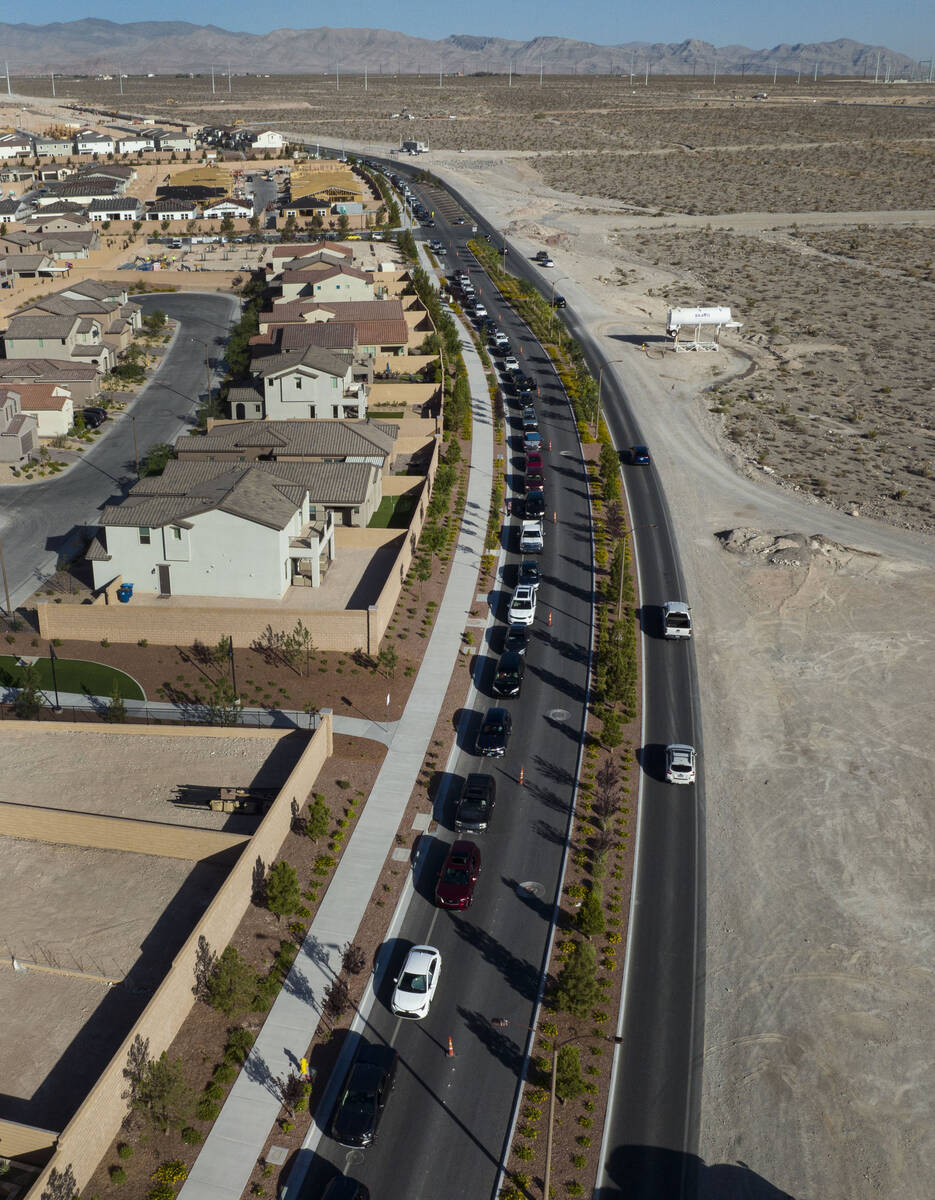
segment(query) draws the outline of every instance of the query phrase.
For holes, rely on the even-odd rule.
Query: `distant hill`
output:
[[[120,23],[90,18],[71,22],[42,25],[0,23],[0,42],[12,76],[51,71],[67,74],[205,72],[214,67],[242,73],[303,73],[364,72],[390,74],[508,72],[539,72],[596,74],[643,74],[648,68],[655,74],[711,74],[716,59],[718,73],[730,74],[813,73],[817,64],[821,75],[872,76],[877,69],[894,77],[918,77],[920,69],[909,57],[880,46],[870,46],[847,39],[811,44],[783,44],[765,50],[736,46],[717,47],[691,38],[678,43],[632,43],[604,46],[557,37],[537,37],[525,42],[463,34],[436,41],[385,30],[363,29],[278,29],[264,35],[233,32],[212,25],[151,21]]]

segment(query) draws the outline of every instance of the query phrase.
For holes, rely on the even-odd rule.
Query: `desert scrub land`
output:
[[[800,252],[796,246],[729,232],[700,230],[690,232],[660,231],[650,238],[616,234],[615,240],[630,258],[664,263],[680,280],[655,292],[670,303],[728,304],[743,323],[742,338],[754,362],[743,376],[711,386],[703,396],[709,410],[722,418],[724,434],[741,452],[787,484],[812,493],[848,511],[855,511],[908,528],[935,531],[935,427],[933,423],[931,370],[925,350],[935,336],[935,288],[870,266]],[[893,255],[902,231],[890,231]]]
[[[837,229],[815,231],[793,230],[793,235],[815,251],[883,271],[892,272],[899,276],[935,283],[935,233],[932,229],[905,227],[878,228],[865,224]]]
[[[212,95],[210,76],[134,78],[125,81],[125,103],[169,118],[207,124],[240,119],[267,124],[310,140],[343,139],[397,145],[403,136],[424,140],[437,150],[512,150],[543,153],[629,148],[643,151],[685,144],[714,147],[771,144],[794,146],[811,142],[889,140],[935,137],[935,110],[919,109],[935,98],[935,86],[918,84],[911,89],[911,109],[892,106],[904,100],[892,90],[857,81],[821,80],[797,86],[793,79],[723,78],[716,86],[709,76],[630,78],[629,73],[599,76],[544,75],[540,88],[538,74],[503,76],[445,76],[439,89],[437,73],[403,77],[377,74],[372,62],[365,91],[362,74],[342,74],[340,90],[332,77],[308,76],[234,77],[231,94]],[[110,108],[115,104],[113,84],[92,79],[57,81],[59,97]],[[36,79],[30,91],[45,96],[50,82]],[[751,97],[768,86],[769,103],[754,102]],[[414,120],[392,116],[408,109]]]
[[[856,142],[815,147],[744,147],[704,150],[680,148],[662,152],[602,153],[538,156],[532,164],[548,185],[558,190],[608,198],[637,208],[689,213],[853,211],[927,208],[935,205],[935,144],[927,141]]]

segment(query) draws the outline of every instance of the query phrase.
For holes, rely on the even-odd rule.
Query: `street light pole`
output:
[[[13,615],[11,607],[10,596],[6,571],[2,550],[2,542],[0,542],[0,574],[2,574],[2,578],[5,596],[6,613],[7,619],[12,621]]]
[[[140,472],[138,448],[136,429],[136,416],[131,414],[131,425],[133,438],[135,462],[135,466],[138,482],[140,478]]]
[[[207,390],[208,408],[210,413],[212,401],[212,386],[210,365],[208,347],[208,343],[198,338],[190,337],[192,341],[203,346],[205,353],[205,359]]]
[[[595,421],[594,436],[597,436],[599,428],[602,393],[602,381],[604,368],[608,366],[622,364],[626,360],[610,360],[603,362],[599,370],[599,379]]]
[[[52,677],[53,687],[55,694],[55,707],[53,711],[57,713],[61,711],[55,667],[56,656],[53,643],[49,643],[50,664]]]

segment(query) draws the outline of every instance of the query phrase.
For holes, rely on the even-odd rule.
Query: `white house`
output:
[[[285,269],[271,281],[280,285],[282,300],[286,302],[303,299],[321,302],[336,301],[372,301],[376,297],[372,274],[341,264],[330,265],[323,262]]]
[[[117,152],[121,154],[135,153],[143,151],[150,151],[154,150],[154,142],[151,137],[139,135],[130,135],[126,137],[118,138],[116,144]]]
[[[78,154],[86,154],[90,155],[97,154],[112,154],[116,148],[113,138],[108,135],[100,133],[94,130],[83,130],[76,135],[74,146],[74,152]]]
[[[154,130],[153,137],[158,151],[181,152],[195,150],[195,142],[193,138],[183,133]]]
[[[280,150],[287,144],[286,139],[283,134],[272,130],[263,130],[249,135],[249,140],[253,149],[258,150]]]
[[[144,210],[142,201],[134,196],[116,196],[106,199],[95,199],[87,208],[89,220],[97,222],[112,221],[116,220],[133,221],[144,218]]]
[[[253,204],[227,198],[208,205],[202,210],[205,218],[223,218],[228,215],[235,219],[240,218],[250,219],[254,214]]]
[[[40,156],[55,157],[68,157],[73,153],[74,145],[73,141],[54,137],[36,137],[35,142],[35,153]]]
[[[353,379],[353,355],[340,354],[314,345],[257,360],[253,368],[262,389],[265,417],[270,420],[309,419],[362,419],[366,417],[368,389],[366,383]]]
[[[310,506],[308,490],[272,470],[237,464],[210,464],[207,472],[201,464],[169,463],[164,475],[140,480],[121,504],[103,508],[100,529],[86,555],[91,564],[94,586],[99,589],[119,576],[141,593],[211,598],[230,597],[279,601],[291,587],[320,585],[322,559],[334,559],[334,522],[330,512]]]
[[[0,160],[33,154],[33,144],[31,138],[16,132],[0,133]]]
[[[21,384],[16,384],[16,391],[20,394],[21,411],[35,416],[38,422],[38,433],[40,438],[52,438],[66,434],[74,423],[74,407],[72,393],[67,387],[50,383]]]
[[[157,200],[150,203],[145,215],[147,220],[157,221],[170,220],[187,221],[197,219],[199,212],[196,203],[175,199],[168,200]]]

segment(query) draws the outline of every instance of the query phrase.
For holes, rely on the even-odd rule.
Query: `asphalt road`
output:
[[[495,608],[497,619],[475,661],[474,683],[478,690],[459,722],[457,751],[433,786],[436,815],[443,827],[416,870],[416,893],[395,943],[388,948],[388,967],[377,983],[377,999],[369,1018],[368,1039],[394,1044],[400,1054],[399,1076],[374,1145],[366,1151],[349,1150],[322,1138],[301,1192],[304,1198],[317,1197],[337,1168],[366,1183],[381,1200],[492,1196],[506,1139],[548,941],[577,769],[589,656],[592,593],[590,527],[585,479],[572,418],[546,356],[478,270],[479,292],[542,390],[536,401],[542,434],[553,444],[545,456],[548,510],[537,611],[521,698],[500,702],[490,696],[490,685],[518,563],[518,521],[510,522],[505,565]],[[476,838],[483,852],[483,869],[472,909],[456,914],[440,912],[431,901],[435,880],[452,833],[453,803],[461,778],[477,769],[492,772],[497,782],[497,807],[489,830]],[[393,1017],[388,1006],[393,979],[410,944],[435,944],[444,958],[439,989],[427,1020],[414,1023]],[[513,738],[503,760],[480,760],[473,753],[474,737],[485,709],[501,702],[513,713]],[[437,229],[428,232],[451,246],[449,259],[469,264],[468,227],[452,226],[436,198],[426,202],[436,213]],[[518,484],[524,460],[517,405],[510,408],[509,483]],[[449,1035],[456,1049],[453,1059],[446,1056]],[[493,1017],[507,1019],[507,1026],[490,1024]]]
[[[697,677],[692,644],[665,642],[659,634],[659,605],[670,599],[692,600],[684,592],[675,539],[663,490],[653,469],[623,465],[639,581],[644,672],[644,717],[636,875],[634,881],[621,1021],[622,1046],[616,1055],[597,1193],[601,1200],[626,1194],[629,1200],[687,1200],[699,1190],[697,1153],[704,1024],[705,934],[704,837],[704,767]],[[604,416],[618,450],[642,441],[623,388],[613,372],[605,372],[602,391]],[[662,765],[665,745],[672,741],[689,742],[699,750],[699,784],[680,789],[665,784]],[[465,203],[460,210],[498,245],[507,245],[510,270],[534,283],[547,297],[553,291],[550,271],[540,269]],[[570,308],[560,314],[581,345],[595,375],[603,360],[598,348]]]
[[[0,487],[0,533],[12,607],[20,607],[55,570],[59,558],[77,552],[87,527],[95,527],[100,506],[121,497],[136,480],[136,461],[154,444],[171,442],[194,423],[194,415],[208,388],[206,356],[216,374],[231,325],[239,314],[239,302],[232,296],[194,293],[160,293],[136,297],[146,313],[158,308],[181,322],[177,335],[156,375],[123,416],[105,422],[102,434],[77,464],[61,475],[40,484]]]

